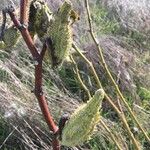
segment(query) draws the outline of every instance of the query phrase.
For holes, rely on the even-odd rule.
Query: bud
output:
[[[89,140],[93,132],[95,127],[100,119],[100,110],[103,98],[104,98],[104,92],[102,89],[98,89],[100,90],[97,90],[92,98],[85,104],[80,106],[72,115],[67,123],[66,123],[64,128],[62,132],[62,139],[61,144],[66,146],[71,147],[81,144],[86,141]]]

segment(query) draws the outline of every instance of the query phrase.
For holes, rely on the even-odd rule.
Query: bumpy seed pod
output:
[[[72,40],[73,42],[72,35],[71,25],[70,21],[69,21],[72,10],[72,5],[70,1],[65,1],[60,8],[57,13],[54,17],[55,20],[53,22],[51,26],[48,31],[47,36],[49,39],[48,41],[51,43],[48,43],[48,52],[50,57],[50,61],[52,66],[52,68],[59,67],[57,66],[61,65],[64,60],[69,54],[69,50],[71,49],[72,45]]]
[[[20,36],[20,34],[18,30],[13,26],[12,26],[8,28],[4,31],[4,35],[2,40],[4,41],[0,41],[0,48],[4,49],[5,48],[14,46],[18,41],[18,40]]]
[[[42,40],[43,36],[47,33],[47,30],[49,26],[51,23],[53,16],[52,18],[52,13],[45,2],[43,1],[45,0],[35,0],[31,2],[29,12],[29,31],[32,37],[33,38],[36,33],[41,40]]]
[[[67,146],[71,147],[79,145],[88,140],[93,132],[95,127],[100,119],[100,110],[103,98],[104,98],[104,92],[102,89],[98,89],[100,90],[97,90],[92,98],[85,104],[79,107],[72,115],[67,123],[66,123],[64,128],[62,132],[62,139],[61,144]]]

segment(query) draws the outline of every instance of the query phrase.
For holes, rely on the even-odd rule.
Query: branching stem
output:
[[[134,142],[137,150],[140,150],[136,140],[134,137],[134,136],[131,131],[128,124],[126,119],[124,115],[117,107],[111,99],[107,94],[105,91],[105,97],[106,99],[112,107],[116,112],[120,118],[123,124],[126,129],[128,134],[130,137]],[[98,86],[98,88],[102,88],[103,90],[103,87],[99,78],[96,72],[94,66],[93,68],[93,64],[83,55],[85,54],[82,54],[79,48],[74,44],[73,43],[73,47],[79,54],[88,65],[89,65],[91,72],[93,75]]]
[[[99,53],[100,58],[100,62],[102,63],[105,70],[108,76],[112,82],[116,90],[118,95],[120,96],[120,100],[122,100],[122,101],[126,107],[131,116],[134,120],[138,126],[140,130],[141,130],[148,142],[150,142],[150,139],[147,134],[142,127],[138,121],[136,117],[132,111],[126,100],[120,90],[114,79],[111,74],[106,63],[103,55],[102,48],[101,48],[99,43],[96,38],[94,34],[92,23],[92,21],[90,13],[89,4],[88,0],[85,0],[85,5],[87,12],[89,25],[90,29],[90,33],[93,40],[96,46]]]
[[[79,71],[77,65],[77,64],[71,55],[70,57],[72,61],[75,66],[75,72],[79,81],[81,84],[81,85],[85,91],[86,91],[88,96],[89,96],[89,100],[91,97],[90,92],[87,87],[82,80],[80,76]],[[111,138],[116,145],[118,149],[118,150],[122,150],[122,149],[116,139],[114,135],[110,129],[109,129],[105,123],[106,122],[101,121],[103,120],[101,118],[100,121],[101,124],[109,134]]]
[[[53,117],[52,117],[48,107],[48,105],[42,90],[42,63],[43,59],[46,49],[46,42],[43,46],[43,50],[42,48],[41,53],[38,52],[37,48],[36,48],[28,30],[28,26],[27,21],[28,20],[27,13],[28,0],[21,0],[20,5],[20,22],[16,17],[16,16],[13,10],[12,9],[8,10],[8,14],[10,15],[11,19],[16,27],[17,28],[19,29],[23,38],[31,53],[33,57],[35,64],[35,88],[34,92],[36,97],[37,97],[39,104],[40,107],[47,124],[49,128],[53,133],[55,135],[55,134],[58,130],[58,128],[53,120]],[[60,150],[60,146],[59,141],[56,136],[54,136],[53,139],[52,144],[53,150]]]

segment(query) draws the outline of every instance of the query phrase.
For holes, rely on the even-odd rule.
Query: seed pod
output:
[[[5,43],[5,47],[12,47],[13,46],[17,43],[20,36],[20,34],[18,30],[13,26],[12,26],[8,28],[4,31],[3,42]]]
[[[50,57],[50,61],[53,69],[54,68],[60,66],[63,62],[65,58],[69,55],[69,52],[72,46],[72,40],[73,42],[72,35],[72,29],[70,21],[69,21],[72,9],[72,5],[70,1],[65,1],[60,8],[57,13],[54,17],[54,20],[51,26],[48,31],[47,36],[50,40],[50,41],[48,48],[48,52]]]
[[[62,139],[61,144],[67,146],[72,147],[81,144],[89,139],[93,132],[95,127],[100,119],[100,110],[103,98],[104,98],[104,92],[102,89],[98,89],[100,90],[97,90],[92,98],[85,104],[79,107],[72,115],[67,123],[66,123],[64,128],[62,132]]]
[[[52,13],[45,2],[43,1],[45,0],[33,0],[30,5],[29,14],[29,31],[32,37],[33,38],[36,33],[41,40],[42,40],[43,36],[47,33],[48,26],[49,27],[53,17],[52,18]]]

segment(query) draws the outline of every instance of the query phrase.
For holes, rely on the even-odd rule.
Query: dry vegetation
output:
[[[117,82],[121,90],[124,94],[129,104],[144,128],[150,135],[150,107],[149,103],[150,99],[150,60],[149,37],[149,28],[150,14],[149,10],[150,4],[148,1],[134,0],[105,0],[91,1],[90,4],[93,14],[93,20],[95,32],[98,36],[99,42],[103,49],[104,53],[104,57],[113,76]],[[4,150],[39,149],[47,150],[51,149],[51,135],[44,121],[36,99],[33,93],[31,93],[34,87],[34,68],[33,61],[23,41],[21,39],[18,44],[13,48],[4,50],[0,50],[0,149]],[[60,115],[66,112],[71,113],[83,101],[80,99],[87,99],[87,95],[81,87],[73,73],[71,64],[65,63],[61,70],[56,72],[50,69],[49,64],[44,64],[44,89],[52,113],[57,123]],[[114,88],[110,81],[104,72],[104,69],[99,61],[98,54],[94,45],[89,35],[86,17],[85,16],[86,13],[83,1],[75,0],[77,1],[72,1],[80,16],[80,21],[74,25],[74,39],[78,46],[85,51],[85,55],[93,64],[98,74],[102,81],[104,88],[113,98],[117,99],[117,94],[114,94]],[[131,140],[128,137],[117,116],[108,103],[104,101],[103,106],[102,119],[113,132],[122,149],[127,150],[134,150]],[[94,133],[94,138],[87,143],[74,149],[91,149],[95,150],[104,149],[115,150],[116,147],[105,128],[100,123],[98,126],[98,132]],[[97,87],[92,75],[91,75],[89,67],[79,56],[75,54],[75,59],[80,70],[80,74],[89,89],[92,94]],[[150,145],[146,141],[141,133],[133,122],[124,106],[123,107],[123,111],[128,115],[127,119],[132,130],[135,136],[141,143],[141,149],[148,150]],[[62,1],[46,0],[50,6],[55,12]],[[100,26],[106,26],[106,17],[110,26],[106,28],[99,30]],[[3,0],[0,5],[0,9],[5,6],[8,1]],[[112,17],[115,18],[115,22],[111,22]],[[14,1],[17,6],[19,1]],[[112,25],[117,22],[117,27]],[[104,19],[104,25],[100,21]],[[119,106],[118,102],[114,101]],[[38,47],[40,44],[36,43]],[[96,4],[98,8],[96,9]],[[98,12],[98,10],[103,12]]]

